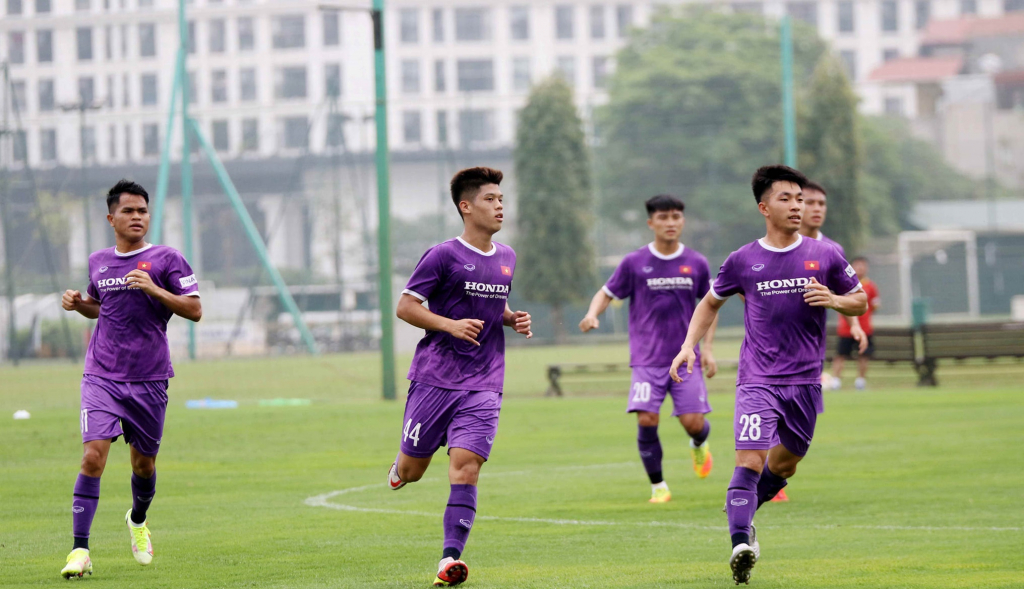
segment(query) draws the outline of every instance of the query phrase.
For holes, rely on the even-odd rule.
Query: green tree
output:
[[[589,157],[581,120],[577,112],[570,87],[560,78],[554,77],[535,85],[519,117],[514,154],[514,162],[518,189],[517,225],[519,232],[517,241],[518,263],[525,271],[519,273],[516,287],[527,300],[550,305],[556,340],[563,342],[567,334],[563,313],[564,305],[583,300],[594,283],[594,254],[590,238],[592,200]]]
[[[853,253],[860,247],[864,231],[864,208],[861,201],[859,183],[862,164],[862,152],[858,131],[857,98],[838,60],[830,54],[824,54],[820,61],[807,88],[808,102],[801,125],[801,151],[799,161],[801,170],[827,189],[829,213],[823,231]]]

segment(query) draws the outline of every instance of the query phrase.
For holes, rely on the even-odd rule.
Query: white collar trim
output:
[[[116,246],[114,246],[114,252],[116,256],[121,257],[131,257],[152,248],[154,244],[150,243],[140,249],[125,253],[117,251]]]
[[[758,239],[758,244],[763,248],[769,251],[781,253],[791,251],[801,245],[803,239],[803,235],[798,233],[797,236],[797,240],[792,244],[784,248],[778,248],[771,246],[766,243],[764,238]]]
[[[486,256],[491,256],[495,254],[497,250],[496,244],[492,241],[492,249],[488,252],[484,252],[481,250],[470,244],[459,236],[456,238],[462,245],[471,250],[481,255]]]
[[[655,247],[653,242],[648,244],[648,248],[651,254],[658,258],[662,260],[670,260],[675,259],[682,255],[685,249],[685,247],[682,243],[678,243],[679,247],[677,251],[671,254],[667,255],[660,253]]]
[[[814,238],[818,241],[823,241],[824,237],[824,234],[819,230],[816,238]]]

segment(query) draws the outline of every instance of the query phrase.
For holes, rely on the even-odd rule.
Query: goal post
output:
[[[939,266],[947,266],[950,257],[947,251],[950,246],[963,245],[963,276],[966,283],[966,309],[960,312],[941,311],[935,314],[965,314],[973,319],[980,316],[980,300],[976,235],[974,231],[933,230],[931,231],[907,231],[899,233],[898,240],[899,272],[901,307],[901,314],[905,322],[911,322],[913,300],[918,297],[941,296],[945,294],[948,298],[949,291],[942,292],[938,291],[925,292],[923,283],[930,277],[921,275],[926,271],[919,269],[915,272],[915,262],[934,259]]]

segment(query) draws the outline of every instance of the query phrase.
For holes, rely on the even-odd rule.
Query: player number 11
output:
[[[405,425],[403,432],[404,434],[403,442],[412,439],[413,441],[413,447],[418,446],[418,442],[420,438],[421,423],[417,423],[413,427],[411,418]]]

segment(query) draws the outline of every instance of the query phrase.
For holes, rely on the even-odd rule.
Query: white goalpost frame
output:
[[[912,319],[912,271],[913,259],[911,249],[912,243],[931,242],[964,243],[966,250],[966,270],[968,302],[968,316],[974,319],[980,316],[980,297],[978,279],[977,241],[975,231],[933,230],[931,231],[909,231],[901,232],[898,237],[899,277],[901,296],[901,309],[903,320],[909,323]]]

